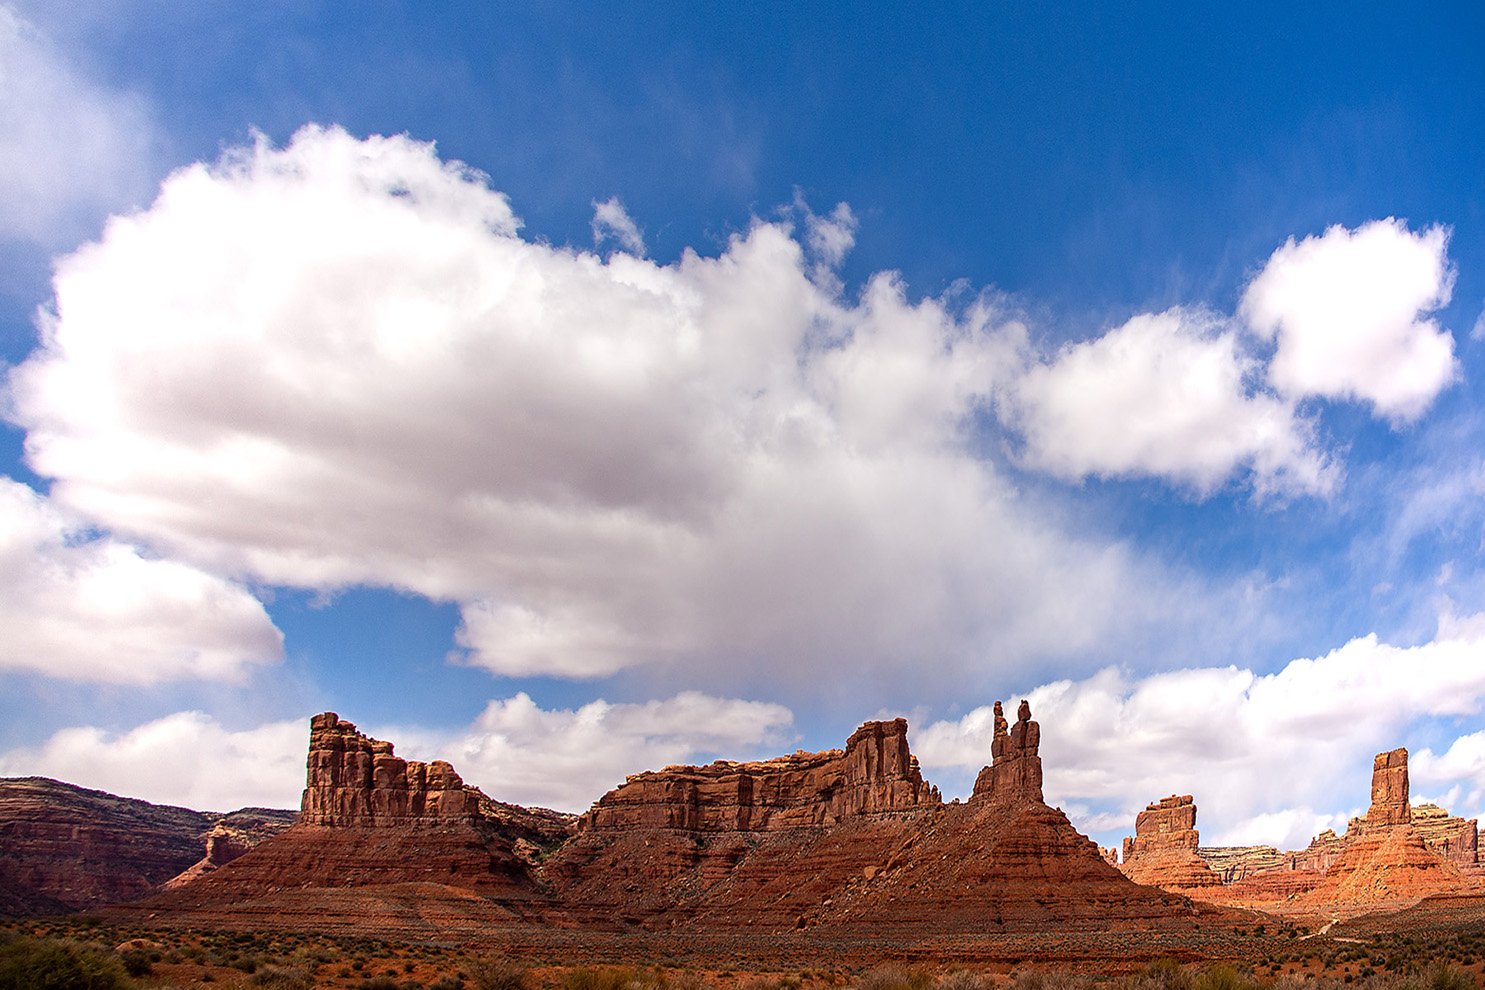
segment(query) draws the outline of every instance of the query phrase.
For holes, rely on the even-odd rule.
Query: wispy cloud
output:
[[[90,233],[109,211],[126,209],[150,193],[159,134],[149,103],[138,94],[114,90],[88,80],[45,35],[8,5],[0,5],[0,156],[0,238],[31,242],[52,249],[66,248]]]

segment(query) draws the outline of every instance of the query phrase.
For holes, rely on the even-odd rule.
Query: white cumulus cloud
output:
[[[437,755],[450,761],[465,779],[498,800],[580,812],[630,774],[678,763],[702,763],[714,758],[740,759],[764,746],[779,746],[792,726],[792,712],[777,704],[714,697],[697,692],[683,692],[667,699],[636,703],[611,704],[600,699],[571,710],[542,710],[524,693],[491,702],[467,731],[437,747]]]
[[[1244,293],[1241,310],[1259,336],[1278,343],[1268,369],[1269,381],[1285,395],[1353,399],[1370,403],[1377,414],[1397,423],[1416,420],[1458,373],[1453,337],[1434,320],[1422,317],[1450,301],[1455,273],[1447,258],[1448,229],[1436,225],[1414,234],[1401,220],[1388,218],[1350,230],[1338,225],[1296,243],[1292,238],[1275,252]]]
[[[1100,337],[1065,347],[1050,363],[1032,363],[1005,393],[1001,415],[1025,437],[1024,463],[1064,478],[1147,476],[1166,478],[1206,495],[1241,469],[1250,471],[1256,492],[1327,493],[1333,489],[1339,472],[1315,442],[1313,425],[1296,416],[1292,403],[1251,388],[1247,382],[1257,363],[1242,354],[1236,333],[1207,313],[1177,309],[1158,314],[1141,314]]]
[[[786,223],[757,223],[714,258],[688,252],[668,266],[623,253],[602,257],[521,239],[510,205],[476,173],[405,137],[355,139],[340,130],[306,127],[282,150],[260,143],[171,175],[151,209],[111,220],[102,239],[59,261],[41,348],[9,377],[15,421],[26,429],[29,464],[54,482],[52,498],[113,531],[219,572],[309,588],[381,584],[461,603],[468,660],[500,673],[599,676],[640,664],[683,660],[716,683],[751,675],[818,685],[851,676],[956,679],[1104,643],[1161,588],[1161,576],[1122,547],[1070,536],[974,453],[970,429],[1013,352],[985,305],[954,313],[938,300],[911,301],[896,278],[880,274],[848,305],[815,269],[850,246],[850,210],[805,219],[807,251]]]
[[[38,747],[0,753],[0,776],[46,776],[128,797],[208,811],[231,811],[243,807],[262,807],[298,810],[304,782],[309,718],[272,723],[240,731],[228,730],[211,716],[195,711],[176,713],[124,732],[110,732],[90,725],[59,730]]]
[[[1211,844],[1262,842],[1289,848],[1303,845],[1322,827],[1344,828],[1346,817],[1368,807],[1372,755],[1404,744],[1405,731],[1415,719],[1477,716],[1485,699],[1485,666],[1477,662],[1485,640],[1476,623],[1442,622],[1438,638],[1418,647],[1396,647],[1369,636],[1355,639],[1320,658],[1294,660],[1277,673],[1262,675],[1237,667],[1188,669],[1133,678],[1111,667],[1083,681],[1059,681],[1037,687],[1026,694],[1041,725],[1048,800],[1080,806],[1122,806],[1132,835],[1134,815],[1146,803],[1173,793],[1194,795],[1204,842]],[[978,708],[957,720],[936,722],[914,733],[913,748],[925,767],[981,765],[987,762],[993,725],[989,708]],[[1416,761],[1419,780],[1437,786],[1474,778],[1478,791],[1479,749],[1475,735],[1463,737],[1443,759],[1421,751]]]
[[[152,558],[129,544],[91,533],[25,485],[0,476],[0,664],[0,670],[29,671],[64,679],[140,684],[192,678],[240,680],[251,666],[280,660],[283,640],[259,602],[242,588],[179,562]]]

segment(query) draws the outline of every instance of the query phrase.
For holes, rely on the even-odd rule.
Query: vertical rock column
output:
[[[1008,807],[1043,802],[1041,761],[1039,755],[1039,724],[1032,719],[1029,703],[1023,699],[1018,710],[1018,721],[1009,727],[999,700],[994,705],[995,724],[992,745],[992,764],[982,770],[977,779],[971,800],[985,800]]]
[[[1389,752],[1378,754],[1374,760],[1371,805],[1365,820],[1368,829],[1409,823],[1411,819],[1409,798],[1408,752],[1406,748],[1399,748]]]

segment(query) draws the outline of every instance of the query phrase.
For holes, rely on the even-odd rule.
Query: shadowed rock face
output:
[[[142,898],[201,859],[204,848],[217,827],[231,832],[244,849],[289,824],[293,812],[252,809],[221,815],[129,799],[44,778],[32,777],[0,780],[0,914],[24,915],[62,913]],[[226,857],[231,851],[222,847],[217,854]]]

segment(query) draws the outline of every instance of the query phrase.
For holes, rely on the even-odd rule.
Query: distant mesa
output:
[[[1399,748],[1374,757],[1370,808],[1365,816],[1352,819],[1343,837],[1327,829],[1302,850],[1284,853],[1272,846],[1200,847],[1195,827],[1196,809],[1192,796],[1171,796],[1149,806],[1136,818],[1136,836],[1124,840],[1122,871],[1135,880],[1223,905],[1261,909],[1277,913],[1312,913],[1341,918],[1379,910],[1398,910],[1431,895],[1485,892],[1485,869],[1478,860],[1478,821],[1456,818],[1434,805],[1410,806],[1407,749]]]

